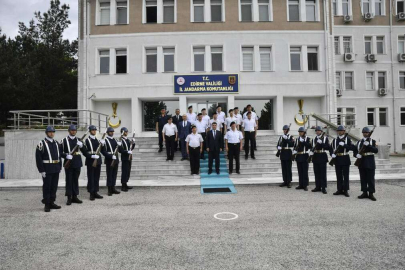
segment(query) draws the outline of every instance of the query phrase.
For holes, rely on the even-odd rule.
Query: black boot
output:
[[[283,183],[279,185],[279,187],[283,187],[287,186],[287,185],[284,181]]]
[[[358,196],[358,199],[362,199],[369,198],[368,193],[367,192],[363,192],[362,195]]]
[[[370,200],[375,201],[376,201],[376,199],[373,194],[373,193],[370,192],[369,197]]]
[[[44,209],[45,212],[50,212],[51,211],[51,207],[50,204],[45,204]]]
[[[53,201],[50,205],[50,208],[53,209],[61,209],[61,206],[56,205]]]
[[[113,195],[112,188],[111,186],[108,186],[108,196],[112,196]]]
[[[121,189],[122,192],[128,192],[128,188],[127,190],[126,185],[127,184],[123,183]]]
[[[300,186],[298,186],[294,189],[299,190],[304,188]]]
[[[95,200],[95,196],[94,193],[90,193],[90,200],[93,201]]]
[[[306,187],[302,188],[305,190],[303,191],[308,191],[308,188]]]
[[[120,192],[115,189],[115,186],[111,187],[112,189],[112,193],[115,194],[120,194]]]
[[[315,188],[310,191],[314,192],[319,192],[322,190],[319,188]]]
[[[288,182],[287,187],[287,188],[291,188],[292,187],[290,182],[289,184]]]
[[[322,188],[322,192],[323,194],[327,194],[326,188]]]
[[[94,196],[96,199],[103,199],[103,196],[100,195],[96,192],[95,191]]]
[[[337,190],[334,194],[333,192],[333,195],[342,195],[343,193],[344,192],[338,190],[338,192]]]
[[[128,191],[129,190],[134,188],[132,187],[127,185],[127,183],[125,184]]]
[[[72,197],[70,196],[68,196],[67,200],[66,205],[71,205],[72,203]]]
[[[344,196],[346,197],[350,197],[350,196],[347,190],[343,192]]]

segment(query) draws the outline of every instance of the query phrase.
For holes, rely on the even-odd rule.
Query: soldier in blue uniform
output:
[[[279,186],[281,187],[288,186],[286,187],[291,188],[292,176],[292,150],[291,150],[294,145],[294,138],[289,133],[289,126],[284,124],[283,129],[283,133],[284,133],[279,139],[277,144],[277,148],[280,152],[280,157],[282,169],[283,183]]]
[[[132,189],[133,188],[127,185],[130,177],[131,167],[131,162],[130,157],[135,146],[135,138],[130,138],[132,139],[127,138],[128,134],[128,130],[126,127],[122,127],[124,128],[121,128],[122,140],[122,144],[119,148],[119,151],[121,154],[122,169],[121,176],[121,185],[122,183],[121,191],[126,192],[130,189]],[[131,141],[133,141],[132,147],[131,145]]]
[[[354,150],[354,157],[361,159],[361,164],[360,162],[359,168],[361,187],[362,195],[358,196],[359,199],[369,198],[369,199],[376,202],[376,198],[374,197],[375,189],[375,171],[376,167],[374,154],[378,153],[376,141],[370,138],[370,130],[368,127],[364,127],[362,131],[363,135],[363,139],[357,142],[357,146]],[[363,146],[365,146],[365,152],[361,154],[359,153]]]
[[[48,126],[45,131],[46,135],[45,139],[39,142],[37,146],[36,153],[36,164],[39,172],[42,176],[43,182],[42,190],[43,192],[43,196],[42,203],[45,204],[44,211],[49,213],[51,209],[60,209],[61,207],[55,204],[57,188],[58,186],[59,175],[62,169],[61,164],[62,149],[58,142],[54,138],[55,130],[53,126]]]
[[[311,192],[317,192],[322,191],[323,194],[327,194],[326,187],[327,189],[327,165],[328,159],[327,152],[325,152],[329,150],[329,141],[327,136],[322,137],[322,128],[318,125],[315,130],[317,136],[313,139],[312,144],[315,150],[308,155],[312,155],[313,168],[315,176],[315,187]]]
[[[332,140],[330,151],[330,155],[337,160],[335,160],[335,168],[337,180],[337,191],[332,195],[343,195],[347,197],[351,197],[348,192],[349,188],[349,175],[351,162],[349,152],[353,150],[353,146],[351,140],[348,136],[345,136],[345,126],[338,126],[337,132],[338,136],[337,138]],[[340,145],[340,149],[335,156],[334,152]]]
[[[100,144],[106,143],[104,139],[99,141],[96,137],[97,128],[93,125],[90,125],[89,128],[90,135],[85,141],[85,146],[86,150],[84,153],[86,157],[85,164],[87,167],[87,176],[88,180],[87,189],[90,194],[90,200],[93,201],[96,199],[102,199],[103,197],[98,194],[99,188],[99,184],[101,169],[102,159],[100,155],[97,155],[97,150]],[[97,161],[97,166],[93,168],[93,164],[96,159]]]
[[[308,156],[309,158],[308,152],[312,146],[310,138],[306,136],[306,131],[304,127],[300,127],[298,131],[300,136],[295,141],[293,155],[296,156],[295,160],[296,160],[299,178],[299,184],[296,188],[297,190],[302,189],[308,191],[309,180],[308,171],[309,167],[308,160]]]
[[[83,147],[83,143],[76,137],[77,129],[75,125],[70,125],[68,129],[69,135],[61,141],[63,155],[65,165],[68,160],[71,160],[70,166],[67,168],[65,168],[66,182],[66,187],[65,196],[67,196],[67,200],[66,204],[71,205],[72,203],[76,203],[80,204],[83,202],[78,198],[79,192],[79,185],[78,181],[83,163],[82,164],[81,150]],[[80,151],[72,152],[73,148],[78,144]]]
[[[108,196],[112,196],[114,194],[120,194],[120,192],[116,190],[115,185],[116,185],[116,181],[118,170],[118,165],[119,161],[118,154],[114,155],[115,149],[120,146],[121,146],[121,142],[117,141],[113,136],[114,134],[114,130],[112,127],[108,127],[107,132],[107,136],[105,141],[105,145],[106,146],[102,147],[102,151],[101,151],[105,158],[105,162],[106,168],[107,178]],[[111,166],[113,160],[115,160],[115,162],[114,166]]]

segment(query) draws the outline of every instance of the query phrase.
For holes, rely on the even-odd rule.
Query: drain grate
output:
[[[233,192],[229,189],[231,188],[203,188],[203,192],[206,193],[231,193]]]

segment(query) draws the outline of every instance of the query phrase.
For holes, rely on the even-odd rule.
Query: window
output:
[[[404,126],[405,124],[405,107],[401,107],[400,110],[400,122],[401,126]]]
[[[145,0],[146,2],[146,23],[157,23],[157,0]]]
[[[271,47],[259,47],[260,59],[261,71],[271,71],[272,67],[271,66]]]
[[[386,72],[378,72],[378,89],[385,88],[386,88]]]
[[[338,125],[355,126],[355,108],[337,108],[337,123]]]
[[[151,73],[156,73],[157,71],[157,48],[146,48],[146,72]]]
[[[109,25],[110,23],[110,2],[100,2],[100,25]]]
[[[117,17],[116,15],[117,24],[127,24],[128,22],[127,13],[128,15],[127,2],[128,1],[117,1]]]
[[[349,15],[349,0],[342,0],[342,12],[343,16]]]
[[[270,21],[270,5],[269,0],[258,0],[259,10],[259,21]]]
[[[299,0],[288,0],[288,7],[289,21],[299,21],[300,18],[299,13]]]
[[[316,19],[316,0],[306,0],[306,21],[315,21]]]
[[[222,0],[211,0],[211,21],[214,22],[219,22],[223,21],[222,18]]]
[[[308,71],[318,71],[318,48],[316,47],[308,47],[307,50],[308,69]]]
[[[382,13],[383,7],[383,0],[375,0],[375,14],[376,16],[380,16],[383,15],[383,11]]]
[[[336,16],[337,16],[337,2],[336,1],[338,0],[333,0],[332,4],[333,6],[333,15]]]
[[[204,0],[193,0],[193,4],[194,18],[193,22],[204,22]]]
[[[374,90],[374,72],[366,72],[366,90]]]
[[[337,72],[335,73],[336,83],[336,89],[342,89],[341,86],[341,72]]]
[[[354,89],[353,84],[354,84],[353,81],[353,72],[347,72],[346,70],[345,75],[345,90],[352,90]]]
[[[399,72],[400,88],[402,90],[404,90],[405,88],[405,73],[404,71],[400,71],[402,72]]]
[[[352,51],[352,44],[351,46],[352,42],[351,37],[343,37],[343,43],[344,53],[351,53]]]
[[[401,12],[405,12],[405,0],[397,0],[396,11],[397,9],[397,14]]]
[[[403,35],[399,36],[398,37],[398,53],[402,54],[405,53],[405,36]]]
[[[100,50],[99,53],[99,58],[100,70],[100,74],[109,74],[109,69],[110,59],[110,55],[109,57],[110,51],[108,50]]]
[[[241,21],[248,22],[249,22],[253,21],[252,16],[252,0],[240,0],[241,8]]]
[[[163,0],[163,23],[174,23],[175,21],[175,5],[174,0]]]
[[[375,124],[375,108],[367,108],[367,125],[370,126],[374,126]]]
[[[339,37],[334,37],[334,47],[335,55],[340,55],[340,44]]]
[[[194,71],[205,71],[205,47],[194,47],[193,51],[194,55]]]
[[[252,47],[242,47],[242,58],[243,64],[242,62],[243,68],[242,66],[243,71],[253,71],[254,69],[254,48]]]
[[[371,54],[372,52],[372,37],[365,37],[365,54]]]
[[[363,4],[362,6],[363,8],[363,14],[369,13],[371,12],[370,5],[370,1],[372,0],[362,0]]]
[[[123,73],[127,73],[127,50],[125,49],[117,49],[116,52],[116,73],[118,74]]]
[[[175,48],[163,48],[164,69],[164,72],[174,72],[175,70]]]
[[[212,67],[212,71],[223,71],[223,48],[221,47],[211,47],[211,57]]]
[[[379,126],[388,126],[387,119],[387,108],[379,108]]]
[[[301,69],[301,47],[291,47],[290,50],[290,56],[291,61],[290,63],[292,72],[293,71],[300,71]]]
[[[384,54],[384,38],[382,35],[381,37],[377,37],[377,54]]]

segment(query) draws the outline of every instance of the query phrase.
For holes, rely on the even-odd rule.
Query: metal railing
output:
[[[45,129],[48,125],[52,125],[57,129],[65,129],[72,124],[76,125],[78,129],[86,129],[90,125],[95,125],[100,130],[108,127],[108,115],[94,111],[75,109],[69,109],[65,110],[21,110],[9,111],[14,117],[7,119],[13,123],[6,128],[18,130],[23,129]]]

